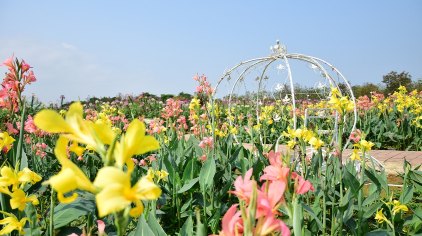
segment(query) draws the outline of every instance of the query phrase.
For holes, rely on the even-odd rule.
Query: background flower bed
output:
[[[173,98],[165,100],[147,94],[137,97],[121,97],[108,102],[92,101],[84,104],[83,120],[108,127],[118,136],[128,131],[129,124],[134,120],[146,121],[148,125],[147,132],[158,140],[160,148],[157,152],[135,155],[122,169],[135,165],[131,175],[132,185],[144,176],[149,176],[162,191],[162,195],[155,201],[144,201],[145,208],[141,217],[127,217],[127,226],[120,230],[116,222],[122,212],[118,211],[113,215],[99,216],[94,195],[85,189],[76,189],[69,194],[78,193],[79,197],[71,203],[60,203],[49,185],[41,184],[57,174],[65,166],[54,152],[58,135],[45,132],[35,125],[33,116],[44,107],[34,100],[27,101],[21,96],[24,86],[2,86],[9,89],[7,99],[12,99],[14,106],[2,109],[2,130],[8,130],[2,134],[2,161],[18,175],[27,166],[41,177],[30,186],[23,185],[19,187],[28,196],[38,196],[38,202],[30,200],[24,202],[24,210],[7,208],[10,198],[2,191],[3,233],[10,229],[35,235],[67,234],[84,232],[88,234],[102,233],[103,229],[95,224],[98,219],[105,224],[105,234],[158,234],[205,235],[211,233],[225,235],[240,233],[262,235],[276,233],[287,235],[291,232],[297,235],[314,234],[354,234],[392,232],[399,234],[421,233],[421,213],[420,202],[422,178],[421,172],[404,163],[403,186],[402,191],[394,191],[388,184],[386,174],[369,167],[359,171],[355,163],[365,164],[360,159],[372,146],[360,141],[372,140],[377,148],[387,148],[420,149],[420,137],[421,95],[417,92],[409,93],[403,88],[385,99],[379,94],[373,94],[373,99],[360,98],[360,115],[358,126],[367,135],[356,142],[354,148],[360,152],[343,167],[334,153],[338,147],[327,145],[328,151],[322,152],[320,148],[310,156],[306,156],[306,146],[318,146],[316,142],[311,142],[312,138],[329,143],[328,138],[320,137],[310,129],[289,130],[292,109],[281,101],[271,101],[261,106],[262,112],[258,118],[249,114],[254,114],[253,97],[238,98],[237,104],[232,112],[233,117],[228,116],[224,99],[212,105],[208,101],[211,87],[204,76],[196,76],[199,83],[196,96],[190,100]],[[82,143],[78,143],[85,151],[70,150],[68,158],[92,183],[104,165],[102,156]],[[274,144],[279,135],[284,132],[282,143],[297,140],[296,147],[300,152],[300,159],[293,159],[291,155],[282,155],[272,152],[260,143],[259,134],[263,134],[265,143]],[[22,85],[30,84],[19,73],[28,71],[25,63],[17,61],[15,65],[5,63],[17,77],[6,77],[5,82],[16,81]],[[327,101],[315,102],[303,99],[302,106],[296,112],[301,116],[306,107],[325,107]],[[67,103],[56,106],[57,113],[65,117],[69,114]],[[235,142],[235,136],[240,140],[255,145],[250,151]],[[273,198],[271,184],[277,184],[280,193]],[[6,183],[2,187],[14,192],[18,188]],[[2,169],[2,180],[7,180],[6,169]],[[346,133],[339,138],[344,143],[349,137]],[[267,212],[266,217],[256,212]]]

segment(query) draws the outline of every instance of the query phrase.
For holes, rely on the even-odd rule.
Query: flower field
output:
[[[0,191],[1,195],[0,235],[222,235],[413,235],[422,233],[422,171],[405,161],[403,165],[404,173],[398,174],[403,186],[391,186],[384,170],[378,168],[370,157],[371,149],[422,150],[422,91],[407,91],[403,86],[388,96],[375,92],[369,97],[359,97],[356,101],[358,116],[355,129],[349,133],[353,126],[352,119],[346,119],[353,111],[355,105],[350,98],[333,87],[327,100],[307,99],[300,100],[294,111],[288,101],[281,99],[268,99],[257,105],[255,95],[235,97],[229,104],[227,98],[213,99],[213,88],[204,75],[193,77],[198,84],[194,97],[174,97],[165,99],[147,93],[136,96],[122,96],[111,99],[93,99],[49,106],[39,103],[36,99],[23,96],[25,88],[36,81],[35,73],[25,61],[11,58],[2,63],[8,70],[3,80],[0,96],[0,144],[1,150]],[[339,117],[338,121],[326,118],[305,124],[307,110],[329,108],[328,113]],[[277,143],[287,145],[290,151],[282,153],[277,150]],[[342,154],[345,144],[353,153],[345,159]],[[292,113],[298,117],[296,129],[293,128]],[[321,134],[319,130],[332,130],[336,127],[338,131]]]

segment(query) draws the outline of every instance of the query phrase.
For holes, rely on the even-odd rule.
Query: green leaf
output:
[[[64,204],[60,203],[54,209],[54,228],[56,229],[64,226],[68,224],[82,216],[89,214],[87,213],[95,212],[96,208],[93,194],[83,193],[73,202],[68,204]]]
[[[184,184],[185,183],[188,181],[193,179],[197,173],[198,172],[197,168],[198,168],[197,160],[193,158],[187,163],[187,164],[184,169],[182,181],[183,180]]]
[[[341,207],[345,207],[346,206],[350,203],[351,204],[353,204],[353,202],[351,194],[351,189],[348,189],[345,195],[343,196],[342,201],[341,201],[339,206]]]
[[[414,190],[413,185],[409,185],[405,183],[404,186],[404,188],[400,196],[400,201],[402,204],[406,204],[412,200],[413,196],[413,194]]]
[[[356,177],[351,174],[345,167],[344,170],[344,181],[347,186],[351,188],[352,193],[356,196],[359,190],[360,186],[359,182],[356,178]]]
[[[376,175],[373,174],[372,171],[367,170],[369,169],[365,169],[364,172],[367,177],[378,187],[376,188],[381,188],[381,184]]]
[[[35,207],[31,204],[27,204],[26,208],[25,209],[25,214],[29,219],[30,221],[28,227],[29,225],[29,228],[25,228],[26,235],[37,236],[41,235],[41,231],[40,230],[37,226],[38,221],[37,217],[37,213]]]
[[[380,195],[378,191],[376,191],[372,193],[367,197],[365,198],[362,204],[363,204],[363,206],[369,205],[373,203],[375,200],[379,199],[379,195]]]
[[[193,236],[193,222],[192,217],[189,216],[183,225],[180,231],[180,235],[183,236]]]
[[[149,225],[151,230],[153,231],[155,236],[167,236],[167,235],[157,220],[155,216],[156,215],[150,214],[148,216],[148,225]]]
[[[189,181],[189,182],[182,186],[182,188],[176,193],[183,193],[189,190],[199,181],[199,177],[198,177],[196,178],[195,178]]]
[[[145,219],[145,215],[141,215],[138,220],[138,222],[137,226],[133,235],[140,236],[149,236],[154,235],[154,233],[147,223]]]
[[[200,185],[202,191],[204,191],[212,186],[214,180],[214,176],[216,172],[216,166],[215,161],[213,157],[209,157],[202,167],[200,173],[199,181]]]
[[[22,149],[22,151],[20,161],[20,170],[25,169],[23,168],[28,167],[28,159],[26,153],[24,149]]]
[[[344,212],[343,217],[343,222],[346,222],[353,217],[354,206],[353,204],[349,204],[349,205],[346,211]]]
[[[305,205],[305,203],[301,203],[304,210],[305,209],[307,211],[310,216],[313,216],[311,217],[315,220],[321,230],[323,227],[323,226],[320,220],[316,214],[314,212],[309,206]]]
[[[368,233],[364,235],[366,236],[387,236],[392,235],[392,233],[388,231],[382,230],[376,230],[374,231],[368,232]]]
[[[363,217],[364,219],[368,219],[372,217],[375,217],[374,214],[384,203],[382,202],[378,202],[374,204],[373,204],[368,207],[365,207],[363,208],[367,210],[365,211],[364,212]]]

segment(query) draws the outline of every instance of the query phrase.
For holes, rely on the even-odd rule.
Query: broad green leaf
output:
[[[344,180],[345,184],[349,187],[354,195],[357,195],[359,190],[360,185],[358,179],[357,181],[356,177],[351,174],[350,173],[347,169],[344,169]]]
[[[364,205],[362,206],[366,206],[372,204],[375,200],[379,199],[380,193],[377,191],[376,191],[372,193],[367,197],[365,198],[362,204]]]
[[[374,215],[377,210],[385,203],[381,202],[378,202],[376,203],[375,203],[367,207],[363,207],[362,211],[363,210],[364,210],[363,217],[364,219],[368,219],[376,216]]]
[[[180,235],[183,236],[193,236],[193,222],[192,217],[189,216],[183,225],[180,231]]]
[[[95,212],[96,208],[94,198],[92,194],[84,193],[79,196],[74,202],[68,204],[64,204],[60,203],[54,209],[54,228],[56,229],[64,226],[68,224],[82,216],[86,215],[89,213]]]
[[[214,176],[216,172],[216,166],[215,161],[213,157],[209,157],[205,162],[201,169],[200,174],[199,180],[200,186],[202,191],[205,191],[212,186],[214,180]]]
[[[349,204],[347,210],[344,212],[343,217],[343,222],[346,222],[353,217],[354,206],[353,204]]]
[[[189,182],[182,186],[178,192],[179,194],[182,193],[183,193],[189,190],[199,181],[199,177],[195,178],[189,181]]]
[[[151,230],[153,231],[155,236],[167,236],[167,235],[157,220],[155,216],[156,215],[150,214],[148,216],[148,222],[147,222],[150,227]]]
[[[301,203],[304,210],[305,209],[308,213],[315,221],[318,225],[318,226],[321,230],[323,227],[322,223],[318,217],[314,212],[309,206],[305,205],[305,203]]]
[[[367,169],[366,168],[364,172],[365,174],[377,187],[378,188],[382,189],[381,188],[381,185],[379,180],[378,179],[377,175],[375,175],[371,172],[373,171],[370,171]]]
[[[414,190],[413,185],[409,185],[405,183],[404,186],[404,188],[401,193],[400,197],[400,201],[402,204],[406,204],[412,200],[413,196],[413,194]]]
[[[365,234],[365,236],[387,236],[392,235],[392,232],[387,231],[383,230],[374,230],[376,231],[372,231]]]
[[[197,160],[193,158],[186,164],[186,165],[184,169],[182,181],[183,180],[184,184],[185,183],[193,179],[198,172],[197,168],[198,168]]]
[[[139,217],[137,226],[133,235],[138,236],[151,236],[155,234],[149,226],[145,219],[145,215],[144,214]]]
[[[22,151],[20,161],[20,170],[25,169],[23,168],[28,167],[28,159],[26,153],[24,149],[22,149]]]

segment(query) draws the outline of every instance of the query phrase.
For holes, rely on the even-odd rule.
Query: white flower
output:
[[[282,84],[278,83],[277,82],[275,89],[276,91],[281,92],[284,90],[284,86]]]

